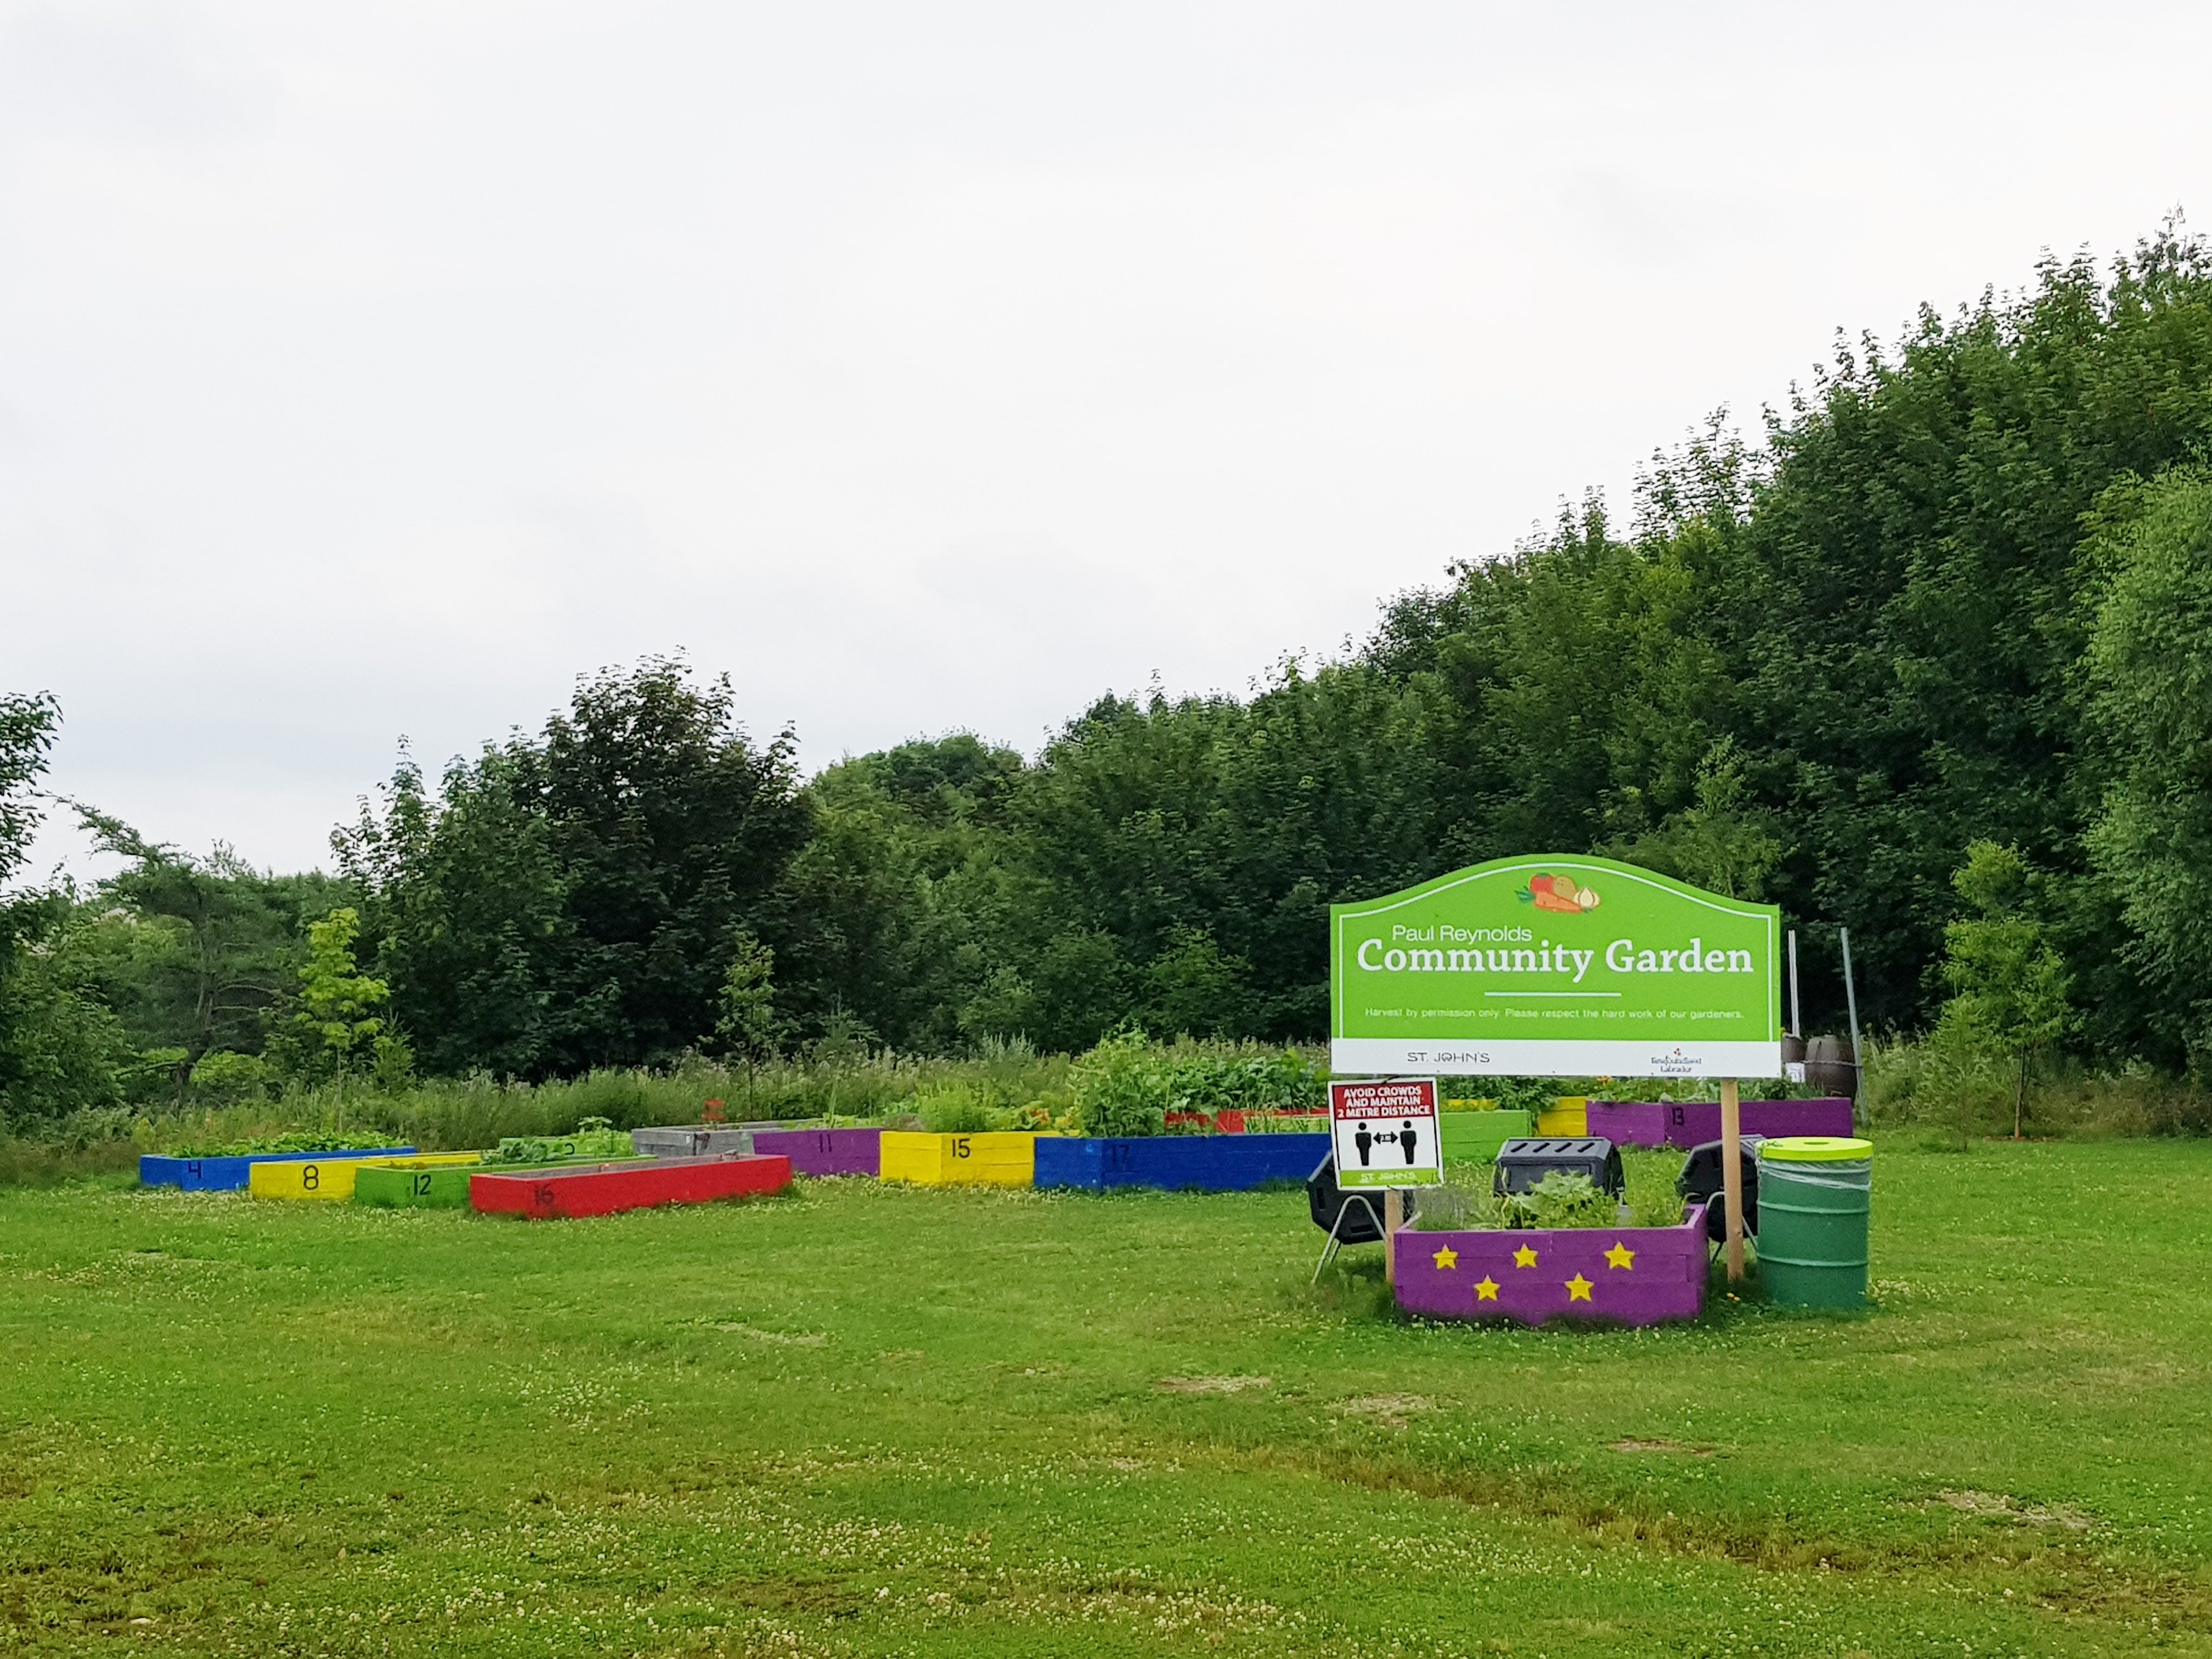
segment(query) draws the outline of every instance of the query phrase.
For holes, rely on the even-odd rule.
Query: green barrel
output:
[[[469,1178],[491,1166],[477,1164],[419,1167],[364,1165],[356,1178],[354,1203],[385,1207],[469,1207]]]
[[[1757,1242],[1761,1278],[1771,1302],[1824,1309],[1863,1307],[1868,1291],[1872,1143],[1841,1136],[1768,1138],[1759,1148]]]

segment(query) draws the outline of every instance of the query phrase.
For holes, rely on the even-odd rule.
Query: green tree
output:
[[[300,969],[295,1010],[287,1024],[283,1054],[295,1071],[306,1075],[335,1077],[342,1096],[357,1060],[383,1057],[387,1071],[396,1063],[398,1040],[384,1012],[392,999],[387,981],[361,972],[354,946],[360,935],[360,916],[353,908],[344,907],[309,925],[307,959]]]
[[[725,1054],[743,1059],[747,1068],[749,1117],[756,1116],[756,1069],[759,1061],[774,1054],[780,1028],[774,1005],[774,951],[747,932],[739,931],[721,990],[716,1033]]]
[[[122,1105],[138,1057],[129,1034],[104,1000],[101,953],[92,937],[98,921],[64,885],[7,901],[14,959],[0,975],[0,1127],[28,1127],[81,1110]]]
[[[1955,994],[1942,1007],[1937,1037],[1967,1049],[1996,1051],[2008,1059],[2014,1067],[2014,1135],[2021,1136],[2027,1068],[2032,1057],[2058,1042],[2071,1023],[2070,978],[2045,923],[2033,914],[2033,873],[2017,849],[1985,840],[1971,842],[1966,861],[1953,876],[1953,886],[1975,912],[1948,925],[1942,975]]]
[[[1006,920],[1021,899],[1007,818],[1010,798],[1024,771],[1020,757],[963,732],[911,744],[827,768],[804,791],[814,831],[788,870],[770,937],[777,951],[782,1009],[799,1030],[818,1036],[840,1007],[901,1049],[943,1052],[973,1036],[971,1007],[1003,959],[1001,943]]]
[[[1959,868],[1977,840],[2014,847],[2043,874],[2037,917],[2091,1012],[2075,1030],[2106,1053],[2202,1049],[2212,1033],[2193,904],[2161,903],[2208,863],[2185,853],[2154,882],[2198,788],[2149,732],[2149,691],[2119,691],[2131,623],[2117,556],[2083,555],[2085,514],[2103,514],[2098,542],[2113,550],[2149,479],[2212,445],[2212,253],[2170,227],[2102,272],[2088,259],[2047,262],[2027,292],[1918,316],[1898,343],[1846,346],[1753,447],[1713,424],[1649,469],[1626,532],[1590,498],[1506,556],[1457,564],[1440,591],[1401,596],[1363,650],[1316,669],[1287,662],[1249,697],[1101,696],[1030,763],[963,733],[842,762],[799,789],[785,740],[753,749],[730,719],[726,687],[702,691],[667,662],[586,682],[566,715],[448,770],[436,791],[404,764],[384,810],[341,842],[397,1004],[433,1068],[538,1075],[672,1056],[710,1036],[739,930],[775,951],[777,1010],[802,1039],[823,1034],[841,1010],[899,1047],[938,1051],[1012,1037],[1078,1050],[1133,1016],[1162,1028],[1287,1040],[1326,1028],[1326,907],[1506,852],[1604,849],[1785,908],[1803,931],[1809,1014],[1841,1015],[1833,923],[1850,927],[1869,1019],[1923,1028],[1944,1002],[1955,896],[1929,872]],[[2188,657],[2201,635],[2158,647]]]
[[[131,1059],[130,1045],[119,1023],[100,998],[95,962],[85,946],[85,918],[73,892],[65,884],[0,892],[0,1125],[34,1124],[79,1109],[114,1104],[121,1099],[121,1078]],[[36,784],[44,774],[61,723],[58,704],[47,694],[0,695],[0,884],[14,877],[27,860],[31,841],[43,818]]]
[[[1773,816],[1747,803],[1741,757],[1731,736],[1717,740],[1698,768],[1693,805],[1672,816],[1662,827],[1610,848],[1614,855],[1731,898],[1762,898],[1765,881],[1778,865],[1787,849],[1772,828]]]
[[[380,816],[364,804],[359,823],[334,838],[342,866],[364,888],[363,918],[401,1023],[415,1038],[425,1068],[446,1074],[481,1067],[529,1078],[576,1074],[595,1067],[666,1063],[712,1036],[733,941],[741,928],[767,938],[787,865],[807,836],[811,817],[797,790],[789,732],[757,749],[736,724],[726,678],[700,688],[680,661],[650,658],[626,673],[611,671],[586,679],[538,738],[518,737],[449,768],[434,798],[410,760],[397,771]]]
[[[2079,653],[2082,519],[2119,474],[2151,475],[2212,441],[2212,252],[2168,228],[2102,273],[2091,259],[2047,260],[2026,294],[1984,297],[1948,319],[1928,308],[1899,345],[1846,348],[1774,434],[1775,465],[1741,532],[1747,576],[1722,617],[1746,621],[1729,653],[1743,687],[1741,736],[1755,786],[1785,814],[1791,851],[1768,891],[1797,917],[1847,924],[1861,962],[1865,1012],[1879,1023],[1920,1024],[1937,992],[1950,897],[1927,873],[1959,866],[1978,838],[2014,845],[2062,885],[2087,873],[2085,833],[2098,805],[2081,772],[2082,732],[2072,689]],[[2108,985],[2113,1007],[2138,1006],[2102,962],[2121,947],[2120,929],[2069,929],[2073,970]],[[2139,1041],[2141,1026],[2112,1029],[2111,1041]]]
[[[2087,714],[2106,784],[2088,839],[2098,878],[2115,896],[2132,935],[2132,952],[2154,993],[2158,1023],[2201,1066],[2212,1051],[2212,471],[2186,466],[2171,470],[2147,485],[2130,480],[2107,500],[2099,532],[2084,551],[2094,580],[2092,631],[2083,665]]]
[[[148,840],[114,816],[79,805],[79,819],[101,850],[128,860],[123,871],[101,881],[97,892],[107,912],[94,934],[103,996],[142,1049],[167,1054],[174,1098],[183,1100],[198,1066],[211,1053],[259,1054],[269,1034],[275,1011],[301,971],[302,933],[311,917],[326,913],[345,894],[343,885],[317,873],[281,877],[256,871],[220,843],[203,860]]]
[[[60,724],[59,703],[48,693],[0,694],[0,884],[12,879],[27,858],[30,842],[43,818],[34,786],[46,771]]]

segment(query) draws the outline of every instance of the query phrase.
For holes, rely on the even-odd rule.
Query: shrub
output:
[[[187,1095],[195,1104],[228,1105],[267,1099],[274,1072],[266,1060],[258,1055],[217,1050],[204,1055],[191,1072]]]
[[[276,1134],[228,1140],[187,1142],[170,1149],[168,1156],[200,1158],[298,1152],[325,1152],[380,1148],[392,1144],[389,1136],[375,1133],[294,1131]]]
[[[1073,1076],[1076,1115],[1085,1134],[1103,1137],[1157,1136],[1164,1131],[1166,1112],[1174,1096],[1169,1066],[1139,1030],[1127,1028],[1109,1036],[1076,1062]]]
[[[951,1088],[915,1097],[911,1109],[921,1119],[926,1131],[936,1133],[968,1133],[986,1132],[995,1127],[984,1102],[973,1091],[964,1088]]]

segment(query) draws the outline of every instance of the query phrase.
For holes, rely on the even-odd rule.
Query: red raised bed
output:
[[[1247,1131],[1246,1115],[1241,1109],[1225,1109],[1216,1114],[1192,1110],[1167,1112],[1164,1121],[1170,1133],[1183,1131],[1200,1133],[1243,1134]]]
[[[1591,1100],[1587,1108],[1588,1133],[1622,1145],[1656,1147],[1665,1146],[1685,1150],[1721,1138],[1720,1108],[1718,1102],[1657,1103]],[[1741,1104],[1741,1133],[1773,1137],[1800,1136],[1850,1137],[1853,1133],[1851,1102],[1844,1097],[1800,1100],[1747,1100]]]
[[[1709,1261],[1703,1205],[1691,1206],[1684,1224],[1673,1227],[1443,1231],[1400,1231],[1392,1238],[1396,1301],[1407,1311],[1434,1318],[1471,1321],[1504,1317],[1534,1326],[1557,1318],[1589,1319],[1632,1326],[1693,1318],[1701,1313]]]
[[[738,1156],[727,1158],[662,1158],[642,1164],[617,1164],[589,1168],[475,1175],[470,1180],[470,1203],[479,1212],[516,1214],[536,1218],[586,1217],[669,1204],[700,1202],[780,1191],[792,1182],[791,1160],[781,1156]]]

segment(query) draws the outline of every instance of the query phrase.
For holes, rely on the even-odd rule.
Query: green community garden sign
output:
[[[1331,907],[1331,1066],[1339,1075],[1482,1074],[1630,1077],[1773,1077],[1781,1074],[1778,908],[1729,899],[1632,866],[1589,856],[1503,859],[1468,867],[1392,895]]]

